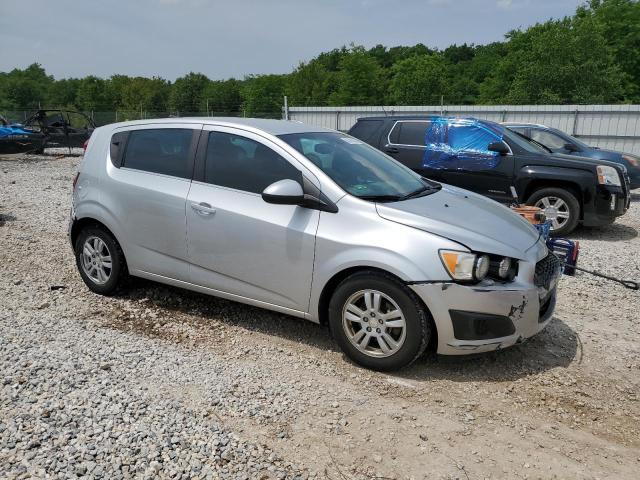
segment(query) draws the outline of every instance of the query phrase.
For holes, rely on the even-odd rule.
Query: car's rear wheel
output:
[[[580,210],[580,203],[574,194],[570,191],[562,188],[551,187],[537,190],[528,199],[527,204],[535,206],[543,210],[547,219],[551,224],[551,234],[557,236],[566,235],[575,229],[579,222]]]
[[[360,365],[376,370],[387,371],[399,369],[415,361],[424,351],[431,337],[431,323],[429,314],[415,294],[405,285],[388,274],[372,271],[366,271],[355,274],[342,281],[333,294],[329,308],[329,319],[332,332],[337,342],[348,357]]]
[[[105,229],[97,225],[82,229],[76,240],[75,246],[76,264],[83,280],[91,291],[104,295],[113,295],[126,282],[128,275],[125,258],[120,246],[114,237]]]

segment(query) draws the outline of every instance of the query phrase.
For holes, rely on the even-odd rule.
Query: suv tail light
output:
[[[84,142],[83,147],[83,151],[85,154],[89,143],[89,139],[88,139]]]

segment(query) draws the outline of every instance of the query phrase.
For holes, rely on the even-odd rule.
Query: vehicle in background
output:
[[[470,190],[506,204],[513,202],[511,187],[515,187],[519,202],[542,208],[551,224],[552,234],[560,236],[568,234],[579,224],[587,226],[599,226],[612,223],[628,209],[630,202],[628,178],[624,166],[615,163],[552,153],[543,146],[495,122],[466,118],[454,118],[434,116],[361,117],[348,133],[364,141],[386,153],[424,177]]]
[[[504,122],[503,125],[543,145],[555,153],[605,160],[621,164],[626,167],[630,180],[630,189],[640,188],[640,157],[636,155],[590,146],[580,140],[557,129],[538,124]]]
[[[42,133],[34,131],[20,124],[15,123],[11,123],[4,117],[0,115],[0,154],[10,154],[33,153],[41,150],[45,143],[46,138]]]
[[[69,110],[49,110],[39,109],[24,122],[25,127],[31,130],[42,133],[46,138],[45,144],[37,153],[42,153],[45,147],[53,147],[82,148],[84,144],[90,137],[96,126],[92,119],[83,113]]]
[[[81,277],[93,292],[111,295],[132,275],[281,312],[328,325],[343,351],[358,364],[381,370],[396,369],[415,361],[430,344],[441,354],[464,354],[495,350],[516,344],[542,330],[552,318],[561,262],[550,252],[535,227],[505,207],[474,193],[429,181],[356,138],[335,131],[279,120],[193,118],[139,121],[108,125],[94,130],[74,183],[69,233]]]

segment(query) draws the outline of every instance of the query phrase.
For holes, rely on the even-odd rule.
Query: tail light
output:
[[[83,150],[85,154],[89,143],[89,139],[88,139],[84,142],[83,146]]]

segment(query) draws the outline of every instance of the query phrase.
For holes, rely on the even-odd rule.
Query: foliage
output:
[[[439,97],[447,92],[448,86],[446,65],[443,56],[438,54],[415,56],[396,62],[391,70],[393,76],[390,83],[389,92],[391,103],[399,105],[429,105],[440,101]]]
[[[93,76],[55,80],[38,64],[0,74],[0,110],[6,111],[39,108],[73,108],[88,111],[120,111],[120,118],[135,118],[146,114],[205,113],[217,115],[280,116],[284,95],[289,96],[289,105],[328,105],[437,104],[442,94],[447,104],[532,103],[615,103],[640,102],[640,0],[587,0],[571,17],[543,22],[528,28],[507,32],[504,41],[483,45],[452,45],[440,51],[422,45],[389,47],[377,45],[369,49],[353,45],[334,49],[300,64],[290,74],[250,76],[243,79],[211,80],[202,74],[192,72],[171,82],[158,77],[148,78],[117,75],[104,79]]]

